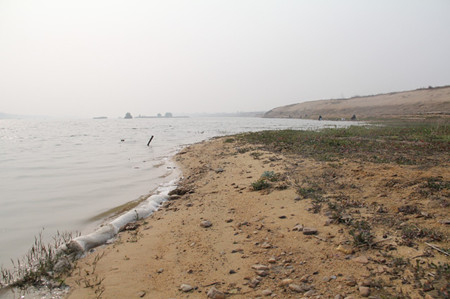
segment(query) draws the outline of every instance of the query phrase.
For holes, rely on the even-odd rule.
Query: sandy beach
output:
[[[433,242],[427,239],[415,240],[413,246],[405,243],[397,227],[402,227],[395,220],[434,229],[448,236],[448,207],[444,209],[440,201],[421,198],[418,189],[427,178],[439,175],[444,182],[450,180],[448,163],[423,168],[409,165],[364,163],[346,160],[326,162],[281,152],[268,151],[260,147],[225,137],[193,145],[180,152],[175,158],[183,172],[183,178],[173,196],[153,215],[122,232],[114,243],[98,248],[76,264],[76,268],[65,282],[72,288],[68,298],[252,298],[264,297],[289,298],[355,298],[371,296],[401,296],[434,298],[448,289],[448,281],[442,278],[438,265],[448,264],[448,257],[429,246]],[[345,224],[345,219],[373,219],[385,219],[378,223],[372,222],[374,238],[370,247],[355,245],[349,226]],[[310,183],[321,188],[322,195],[345,204],[348,209],[345,215],[333,217],[332,205],[317,207],[306,191]],[[407,260],[426,269],[431,263],[437,266],[422,276],[405,264]],[[267,188],[258,191],[255,184],[263,174],[270,177]],[[420,213],[409,213],[402,207],[420,205]],[[440,242],[438,248],[450,248],[447,239]],[[448,196],[445,189],[434,195],[443,197]]]

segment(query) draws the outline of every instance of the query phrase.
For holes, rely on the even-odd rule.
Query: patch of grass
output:
[[[235,142],[235,139],[233,138],[226,138],[224,141],[224,143],[231,143]]]
[[[378,163],[393,163],[405,165],[415,165],[423,163],[437,163],[440,159],[433,158],[434,154],[447,155],[450,144],[450,128],[448,124],[421,123],[404,123],[400,124],[392,123],[387,126],[352,126],[348,128],[329,128],[318,131],[285,130],[273,131],[266,131],[241,134],[237,138],[253,144],[263,145],[265,149],[275,152],[288,152],[314,158],[323,161],[333,161],[344,157]]]
[[[279,174],[277,174],[273,171],[265,171],[261,176],[262,179],[268,180],[272,182],[278,181],[279,177]]]
[[[406,225],[401,228],[401,235],[404,240],[409,241],[410,241],[417,238],[422,239],[422,238],[426,238],[430,240],[439,242],[445,239],[445,234],[435,229],[423,228],[421,228],[415,225],[411,224],[410,225]]]
[[[271,186],[272,185],[268,182],[275,182],[279,180],[280,177],[281,176],[273,171],[265,171],[257,181],[252,183],[251,185],[253,190],[257,191],[270,188]]]
[[[256,191],[257,191],[269,188],[270,186],[270,184],[264,179],[260,179],[251,184],[253,190]]]
[[[371,230],[369,223],[363,220],[359,221],[356,221],[352,223],[352,227],[353,227],[349,232],[352,237],[353,237],[354,245],[358,247],[371,247],[373,244],[374,236]]]
[[[447,182],[443,181],[442,177],[430,177],[429,179],[428,177],[426,184],[425,182],[425,187],[430,189],[434,191],[438,191],[446,189],[450,189],[450,182]]]

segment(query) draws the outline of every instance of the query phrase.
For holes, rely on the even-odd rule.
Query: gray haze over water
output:
[[[323,1],[288,0],[279,1],[259,0],[229,1],[200,0],[196,1],[168,0],[161,1],[87,0],[0,0],[0,112],[37,115],[90,117],[103,115],[113,117],[122,116],[128,111],[135,115],[154,115],[170,111],[175,114],[204,112],[266,111],[278,106],[310,100],[364,95],[450,84],[450,17],[450,0],[397,0],[363,1],[359,0]]]

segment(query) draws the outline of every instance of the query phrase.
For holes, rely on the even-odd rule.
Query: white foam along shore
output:
[[[158,187],[156,192],[132,210],[128,211],[110,222],[101,226],[100,228],[89,234],[80,236],[71,240],[67,246],[70,250],[77,252],[84,252],[96,247],[104,244],[116,236],[127,224],[146,218],[155,212],[161,205],[165,201],[169,198],[169,192],[175,189],[178,178],[171,181]]]

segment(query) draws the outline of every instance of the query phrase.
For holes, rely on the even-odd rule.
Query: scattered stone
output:
[[[265,241],[262,245],[261,243],[261,247],[265,249],[273,248],[272,247],[272,245],[266,242]]]
[[[343,299],[343,297],[339,294],[335,296],[334,299]]]
[[[268,275],[270,273],[266,270],[257,270],[255,271],[258,276],[264,277]]]
[[[206,228],[211,227],[212,225],[212,224],[209,220],[205,220],[201,222],[200,225],[201,227]]]
[[[293,281],[292,279],[286,278],[288,279],[283,279],[279,284],[280,287],[284,287],[290,285]]]
[[[277,218],[281,219],[285,219],[288,217],[284,215],[282,215]]]
[[[177,200],[181,198],[181,196],[179,195],[174,195],[176,194],[172,195],[169,197],[169,200]]]
[[[304,228],[303,225],[299,224],[298,223],[295,227],[294,225],[293,231],[300,231],[298,232],[303,231]]]
[[[228,219],[227,218],[226,223],[230,223],[233,222],[233,219]]]
[[[308,291],[310,290],[310,286],[303,284],[305,285],[289,284],[289,289],[291,290],[299,293]]]
[[[257,286],[260,282],[261,281],[256,278],[255,278],[249,281],[249,287],[252,288],[256,288]]]
[[[341,252],[347,254],[352,254],[354,252],[353,248],[347,245],[339,245],[336,249]]]
[[[355,262],[359,263],[364,264],[364,265],[369,263],[369,261],[367,257],[368,256],[358,256],[360,257],[356,257],[352,259]]]
[[[213,286],[207,293],[207,297],[209,298],[216,299],[224,299],[226,298],[225,293],[222,292],[217,289]]]
[[[354,286],[358,283],[356,283],[356,279],[352,276],[351,277],[347,277],[345,280],[345,284],[348,286]]]
[[[229,274],[234,274],[237,272],[235,270],[231,269],[229,272]]]
[[[445,225],[450,225],[450,219],[444,219],[446,220],[441,220],[440,222]]]
[[[312,290],[312,289],[308,291],[303,294],[305,297],[313,296],[315,294],[315,290]]]
[[[363,297],[368,297],[370,294],[370,289],[369,287],[361,286],[359,288],[360,295]]]
[[[272,295],[272,291],[269,289],[265,289],[267,290],[264,290],[260,293],[264,296],[268,296]]]
[[[269,267],[265,265],[260,264],[256,264],[252,266],[252,269],[257,270],[269,270]]]
[[[308,227],[304,227],[303,230],[303,234],[306,235],[316,235],[318,232],[316,228]]]
[[[301,286],[294,284],[289,284],[289,289],[293,291],[298,292],[298,293],[303,292],[303,288],[302,290]]]
[[[299,201],[303,199],[299,196],[297,196],[293,199],[296,201]]]
[[[157,270],[157,274],[158,272],[159,274],[164,272],[164,268],[161,268]]]
[[[187,284],[182,284],[181,286],[180,284],[179,290],[181,290],[183,292],[188,292],[194,289],[193,288],[193,287]]]
[[[330,277],[326,276],[324,277],[323,277],[322,281],[324,282],[328,282],[332,279]]]
[[[304,275],[300,278],[300,281],[305,283],[309,281],[310,275],[306,275],[308,274]]]
[[[274,257],[272,257],[268,259],[268,263],[274,264],[275,262],[276,264],[276,258]]]
[[[370,279],[366,279],[361,282],[361,286],[370,287],[372,285],[372,281]]]
[[[138,295],[141,299],[142,298],[146,295],[146,292],[144,291],[142,291],[138,293]]]

